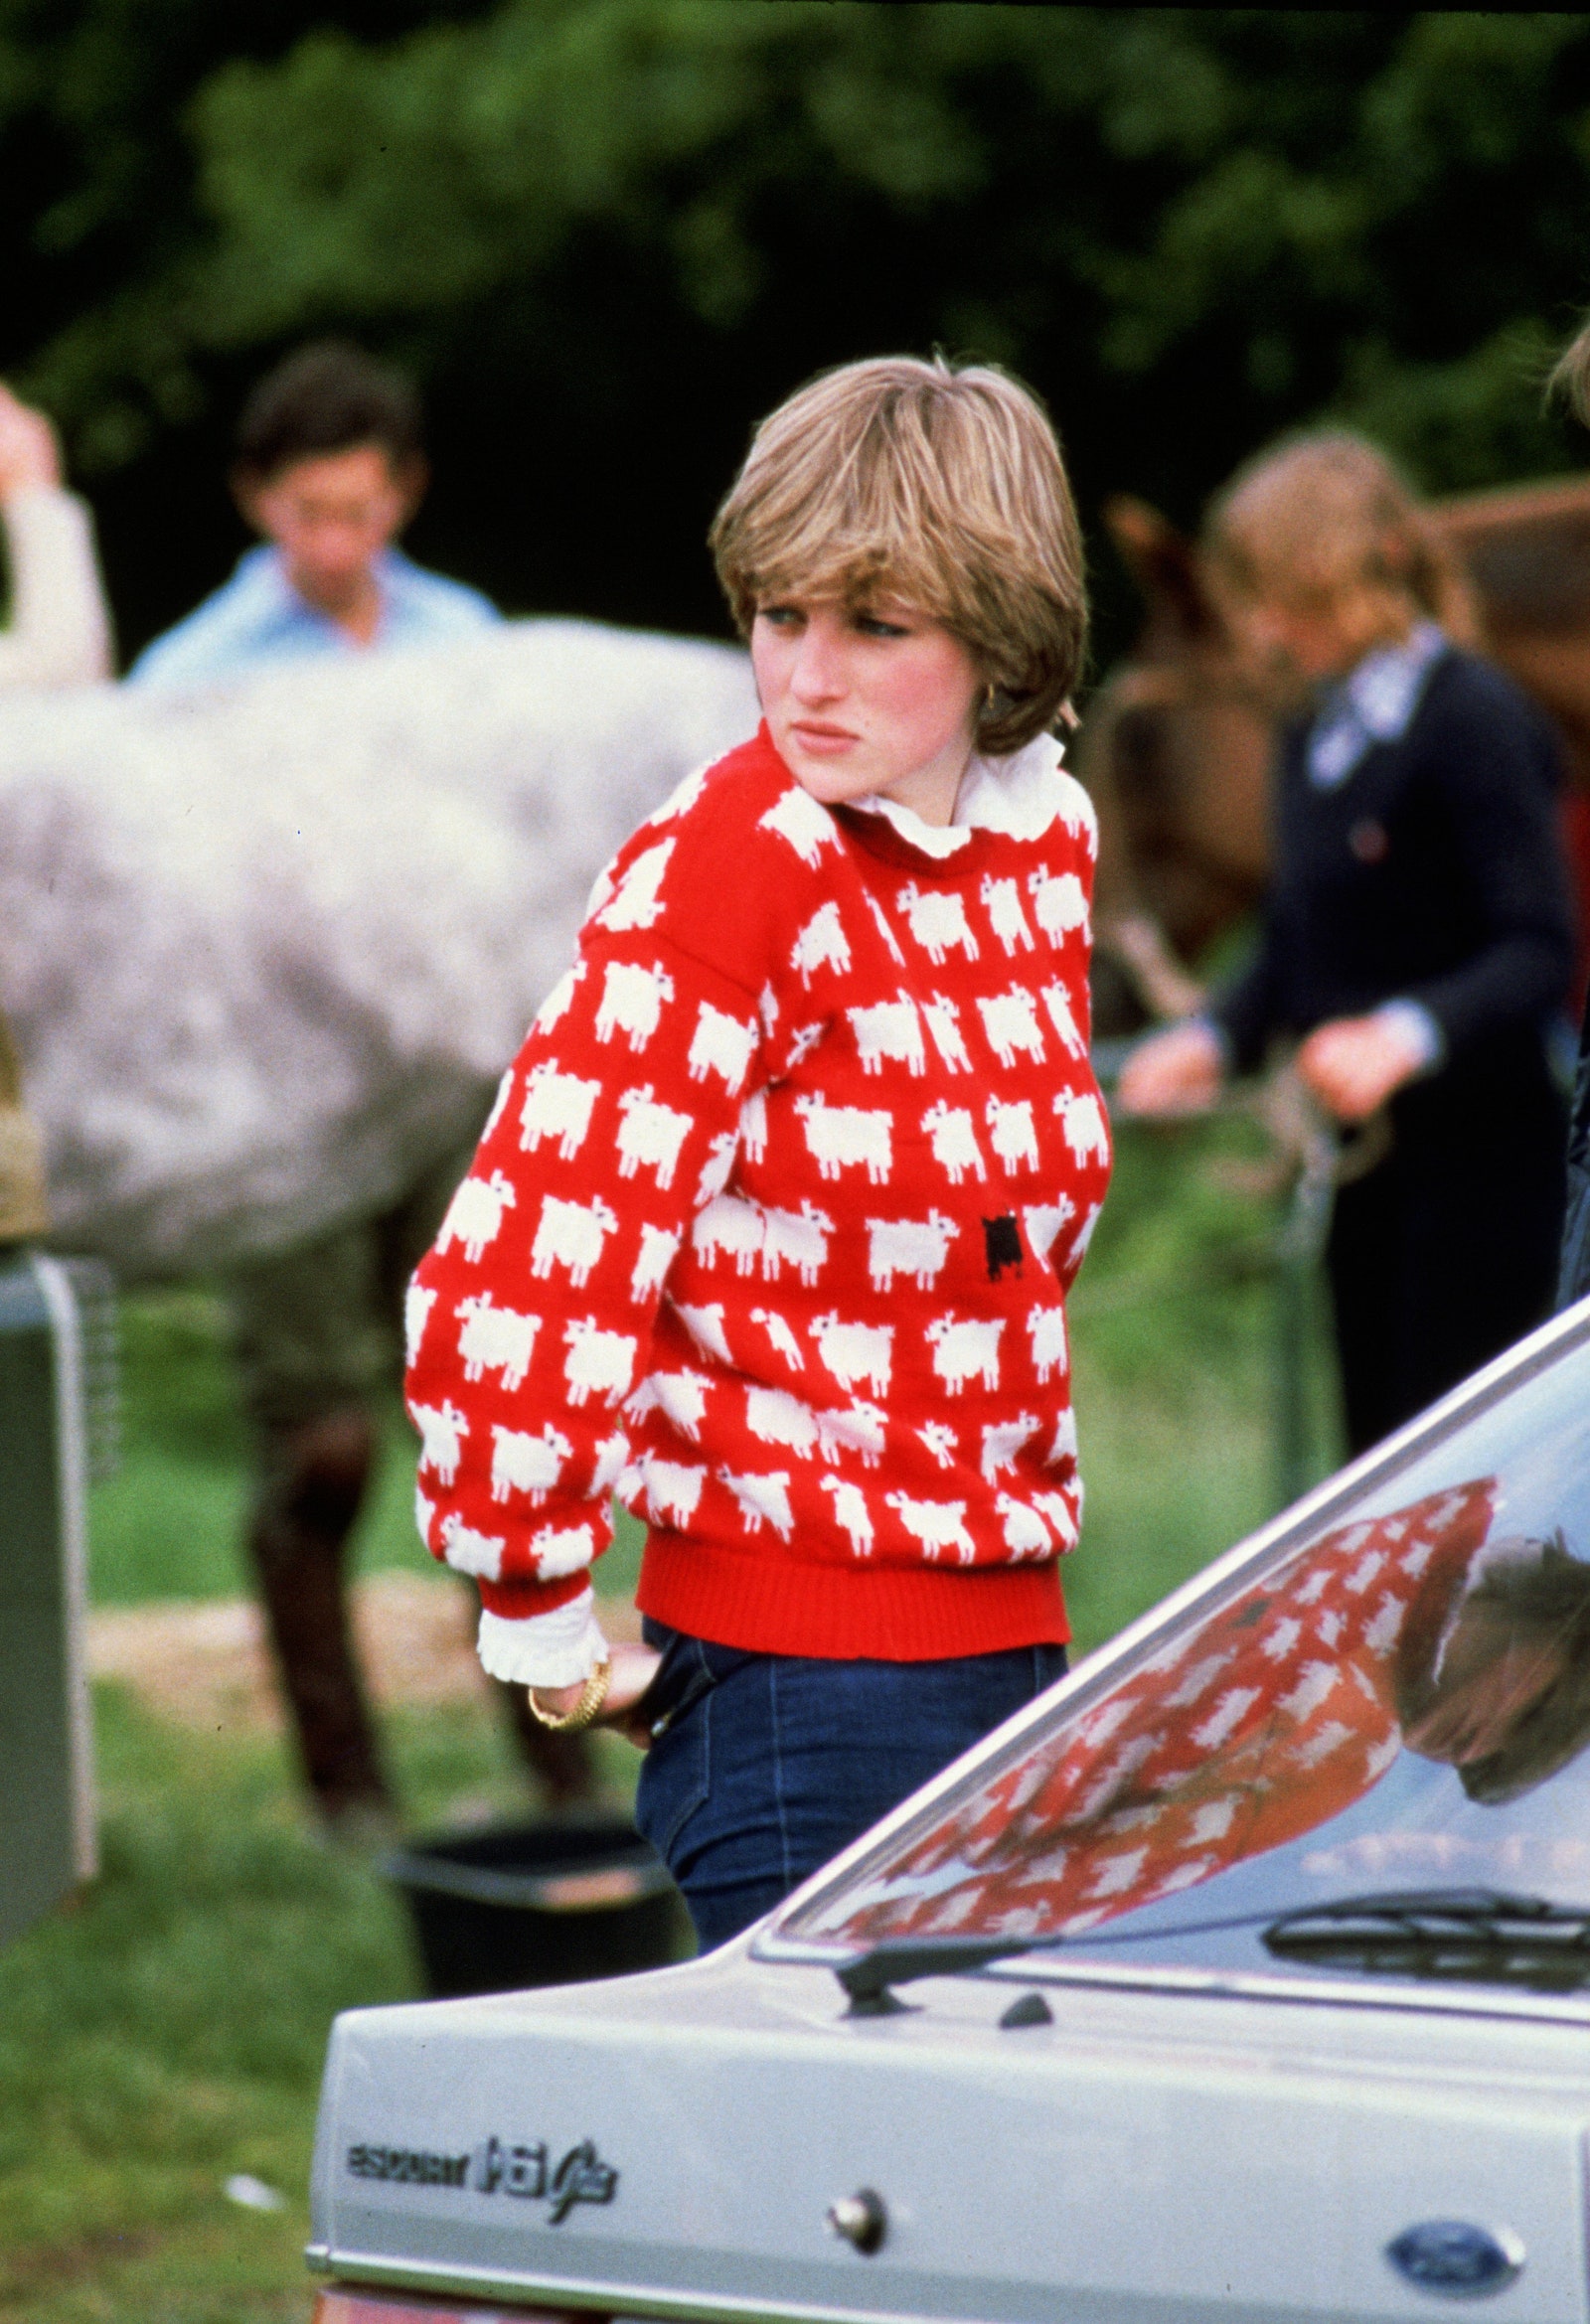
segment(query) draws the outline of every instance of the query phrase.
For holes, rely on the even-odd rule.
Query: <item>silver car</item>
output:
[[[427,2324],[535,2309],[808,2324],[932,2317],[1006,2324],[1180,2324],[1429,2317],[1467,2300],[1516,2324],[1590,2319],[1590,1302],[1547,1327],[1203,1573],[874,1829],[744,1938],[691,1964],[610,1982],[349,2013],[335,2026],[323,2092],[313,2189],[320,2324]]]

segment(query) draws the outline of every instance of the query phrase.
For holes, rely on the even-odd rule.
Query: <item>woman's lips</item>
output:
[[[824,757],[838,755],[858,742],[861,738],[851,730],[835,726],[796,721],[792,723],[790,730],[792,736],[804,750],[814,756]]]

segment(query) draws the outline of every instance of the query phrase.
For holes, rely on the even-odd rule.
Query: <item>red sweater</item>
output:
[[[639,1604],[668,1625],[734,1646],[822,1656],[926,1659],[1066,1637],[1055,1559],[1076,1541],[1080,1510],[1062,1295],[1078,1265],[1109,1174],[1108,1132],[1086,1051],[1093,810],[1047,737],[969,776],[970,824],[935,833],[901,810],[824,809],[797,786],[764,732],[682,789],[625,847],[598,885],[573,967],[548,999],[503,1086],[476,1159],[409,1293],[409,1409],[423,1436],[417,1519],[433,1553],[481,1580],[483,1660],[499,1675],[545,1686],[573,1683],[597,1653],[588,1569],[608,1541],[611,1491],[649,1523]]]

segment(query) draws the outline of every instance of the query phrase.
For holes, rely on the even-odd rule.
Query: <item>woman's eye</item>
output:
[[[861,634],[878,638],[900,638],[909,635],[908,629],[904,625],[889,621],[880,616],[868,614],[858,614],[855,618],[855,626]]]
[[[801,618],[799,609],[794,606],[776,606],[758,607],[756,618],[774,628],[787,629],[797,626]]]

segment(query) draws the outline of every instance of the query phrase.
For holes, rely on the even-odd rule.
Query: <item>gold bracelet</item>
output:
[[[587,1678],[579,1698],[571,1710],[563,1714],[548,1713],[537,1703],[535,1687],[526,1689],[532,1716],[544,1727],[555,1732],[578,1732],[588,1727],[598,1715],[605,1701],[611,1682],[611,1658],[603,1658],[593,1669]]]

